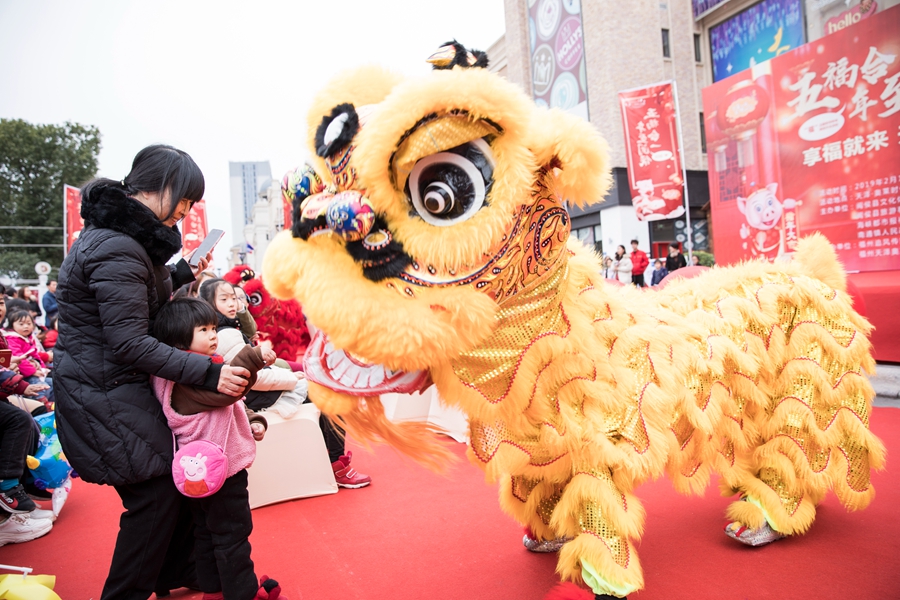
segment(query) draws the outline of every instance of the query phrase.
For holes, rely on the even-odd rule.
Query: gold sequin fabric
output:
[[[391,161],[393,178],[398,189],[403,189],[410,174],[417,161],[423,157],[435,154],[461,145],[470,141],[499,133],[497,128],[483,120],[471,118],[465,111],[454,111],[442,115],[434,114],[427,117],[410,132],[400,144]]]
[[[633,519],[618,472],[625,467],[652,477],[665,465],[679,488],[697,491],[705,486],[710,470],[718,470],[735,491],[758,500],[780,531],[803,531],[812,517],[801,505],[813,505],[831,486],[849,506],[848,494],[869,494],[869,444],[855,437],[852,422],[868,426],[871,393],[861,373],[868,356],[868,342],[839,305],[841,296],[815,280],[774,272],[721,289],[712,286],[684,299],[677,309],[659,292],[659,305],[646,309],[625,289],[622,298],[592,282],[582,284],[577,294],[567,294],[573,273],[564,256],[545,276],[501,305],[496,332],[480,347],[454,360],[453,369],[462,384],[476,392],[486,407],[511,403],[530,417],[529,421],[470,419],[472,453],[489,469],[504,444],[527,456],[518,468],[495,464],[495,469],[511,468],[509,495],[546,527],[559,507],[572,508],[565,484],[542,485],[550,481],[566,481],[574,474],[588,474],[605,484],[622,503],[623,514],[604,514],[602,502],[589,496],[576,501],[573,529],[602,540],[616,564],[626,568],[630,559],[625,519]],[[554,359],[562,363],[582,351],[593,351],[594,371],[565,369],[552,360],[534,365],[535,344],[550,335],[569,348]],[[571,439],[591,431],[602,436],[621,453],[587,460]],[[534,377],[530,396],[509,396],[519,377]],[[579,326],[589,322],[593,347],[586,347]],[[674,335],[671,324],[687,317]],[[813,306],[802,306],[805,298],[816,298]],[[560,437],[546,436],[549,427]],[[573,295],[584,305],[571,304]]]
[[[793,516],[799,506],[803,496],[803,492],[790,489],[783,475],[773,468],[764,467],[760,470],[759,479],[775,492],[785,511],[789,516]]]
[[[463,354],[454,362],[454,371],[461,381],[479,391],[489,403],[498,403],[506,396],[516,375],[521,359],[533,343],[547,335],[567,336],[570,326],[562,307],[561,296],[565,288],[562,284],[567,274],[567,267],[564,262],[550,275],[528,290],[514,296],[507,302],[502,304],[497,316],[498,325],[493,334],[479,348]]]
[[[629,551],[628,542],[610,522],[603,513],[599,503],[593,502],[586,502],[579,518],[579,525],[581,532],[595,536],[604,542],[611,554],[614,561],[622,568],[627,568],[629,561]]]

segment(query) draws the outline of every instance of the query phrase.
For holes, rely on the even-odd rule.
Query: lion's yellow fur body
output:
[[[338,79],[321,94],[309,116],[310,132],[337,103],[375,104],[356,138],[351,162],[359,184],[410,256],[442,273],[470,269],[494,258],[501,243],[530,259],[535,238],[546,245],[533,261],[506,250],[496,276],[484,278],[484,289],[469,285],[412,286],[402,280],[370,281],[334,235],[303,240],[280,233],[265,256],[265,285],[278,296],[299,298],[310,321],[325,332],[336,346],[392,369],[428,369],[443,401],[461,408],[470,419],[470,459],[500,486],[500,505],[541,538],[572,537],[559,554],[560,576],[579,581],[588,566],[601,576],[594,591],[626,592],[642,587],[642,574],[632,542],[642,534],[643,510],[632,490],[641,482],[667,473],[679,491],[700,493],[717,471],[724,493],[744,496],[729,507],[728,516],[753,528],[767,523],[784,534],[803,533],[813,522],[816,505],[830,488],[849,509],[863,508],[874,496],[868,472],[882,465],[885,448],[867,428],[873,393],[864,373],[873,371],[867,322],[853,311],[834,252],[822,236],[805,238],[791,263],[747,263],[672,282],[659,292],[609,286],[600,276],[599,258],[576,241],[567,243],[568,220],[546,218],[569,202],[599,201],[609,184],[605,144],[591,125],[562,113],[538,109],[510,84],[480,69],[455,69],[408,82],[368,69]],[[392,160],[406,150],[400,141],[428,113],[449,129],[487,119],[496,132],[490,142],[496,164],[493,187],[484,209],[453,227],[433,227],[412,214]],[[364,439],[384,439],[411,453],[430,451],[417,431],[387,424],[374,397],[363,401],[311,383],[311,396],[325,413],[343,416],[351,431]]]

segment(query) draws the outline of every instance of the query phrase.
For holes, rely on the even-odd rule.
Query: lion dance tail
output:
[[[394,423],[386,417],[380,398],[374,397],[364,399],[340,393],[309,381],[310,398],[319,409],[359,442],[368,448],[372,444],[387,444],[426,467],[436,472],[443,472],[456,460],[456,456],[440,443],[435,434],[444,432],[428,423],[416,422]]]

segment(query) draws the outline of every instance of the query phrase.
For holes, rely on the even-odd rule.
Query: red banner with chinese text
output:
[[[900,38],[900,7],[894,7],[845,29],[798,48],[702,90],[706,125],[714,245],[717,262],[724,264],[754,257],[774,258],[790,253],[800,236],[819,230],[831,241],[847,271],[883,271],[900,269]]]
[[[64,185],[64,206],[65,234],[66,236],[65,245],[66,254],[85,226],[80,214],[81,202],[81,189],[72,186]]]
[[[206,236],[208,232],[206,214],[206,205],[205,200],[195,203],[193,208],[189,211],[182,222],[182,256],[188,257],[200,244]]]
[[[684,214],[683,189],[683,176],[679,158],[676,114],[673,97],[673,89],[671,81],[643,88],[618,92],[624,127],[629,181],[633,201],[638,220],[647,221],[675,218]]]

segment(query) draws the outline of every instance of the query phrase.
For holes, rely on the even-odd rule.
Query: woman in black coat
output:
[[[58,280],[59,336],[54,355],[58,432],[66,457],[84,481],[115,486],[125,507],[109,574],[101,599],[146,600],[154,591],[165,592],[192,577],[190,573],[174,572],[189,562],[188,557],[176,555],[179,548],[192,549],[192,539],[172,540],[177,524],[181,537],[190,527],[190,517],[178,525],[183,498],[172,481],[173,436],[148,380],[151,375],[240,397],[246,387],[247,370],[212,363],[210,357],[176,350],[149,336],[157,312],[176,288],[194,279],[195,273],[207,267],[208,256],[193,270],[183,259],[171,267],[165,263],[181,249],[181,235],[176,225],[203,195],[205,182],[199,168],[187,154],[168,146],[150,146],[135,156],[131,172],[123,181],[96,179],[83,188],[81,213],[85,227],[61,266]]]

